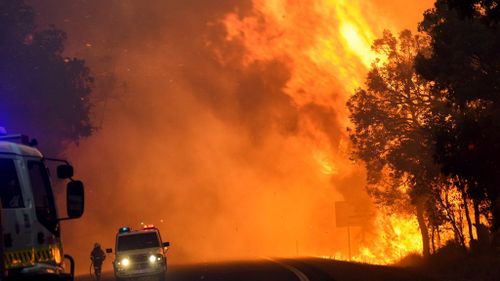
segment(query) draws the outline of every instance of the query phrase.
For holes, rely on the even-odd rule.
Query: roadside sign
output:
[[[337,201],[335,203],[336,227],[360,226],[365,224],[370,215],[367,209],[363,209],[359,206],[356,206],[350,202],[344,201]]]
[[[367,209],[363,208],[350,202],[344,201],[335,201],[335,207],[336,227],[347,227],[348,256],[351,261],[351,241],[350,226],[362,226],[370,216],[370,214]]]

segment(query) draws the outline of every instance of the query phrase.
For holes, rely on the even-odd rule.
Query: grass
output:
[[[498,250],[487,249],[487,250],[472,252],[466,252],[460,247],[454,244],[448,244],[426,260],[418,255],[411,255],[401,260],[398,264],[398,266],[413,268],[415,270],[431,277],[436,280],[449,281],[500,281],[500,256]]]

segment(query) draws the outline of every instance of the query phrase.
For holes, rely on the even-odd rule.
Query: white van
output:
[[[124,227],[120,228],[116,236],[115,251],[115,259],[113,262],[114,271],[116,280],[119,281],[130,279],[135,279],[139,277],[152,277],[160,281],[165,280],[167,268],[167,259],[166,255],[170,242],[162,242],[159,230],[153,225],[146,225],[142,230],[133,230],[128,227]],[[112,253],[112,249],[106,249],[106,253]]]

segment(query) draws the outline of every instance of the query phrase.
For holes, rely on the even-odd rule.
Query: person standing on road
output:
[[[102,249],[99,243],[95,243],[94,246],[93,250],[91,251],[90,258],[92,262],[94,269],[96,280],[100,280],[102,265],[104,260],[105,260],[106,256],[105,252]]]

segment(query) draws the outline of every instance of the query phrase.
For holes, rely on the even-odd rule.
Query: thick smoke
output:
[[[339,123],[336,108],[313,103],[300,107],[283,91],[292,71],[286,59],[254,62],[249,65],[244,62],[244,46],[235,41],[227,41],[223,20],[227,14],[236,12],[243,16],[253,7],[250,1],[192,1],[78,0],[72,1],[32,0],[41,25],[54,24],[69,33],[66,55],[86,58],[96,78],[94,120],[99,129],[93,136],[76,147],[69,148],[67,154],[75,165],[77,176],[85,181],[87,189],[87,209],[83,219],[63,223],[65,251],[76,256],[80,273],[85,270],[89,252],[94,242],[98,241],[106,247],[112,247],[117,227],[125,225],[140,227],[140,222],[157,224],[165,240],[171,241],[170,262],[199,262],[235,258],[321,254],[330,255],[347,250],[344,229],[335,228],[334,202],[347,199],[368,204],[368,199],[363,190],[363,173],[357,167],[348,168],[352,173],[334,176],[319,165],[314,151],[317,137],[301,130],[305,123],[320,133],[329,147],[340,147],[346,128]],[[326,157],[346,157],[347,153],[337,152]],[[379,7],[382,14],[394,11]]]

